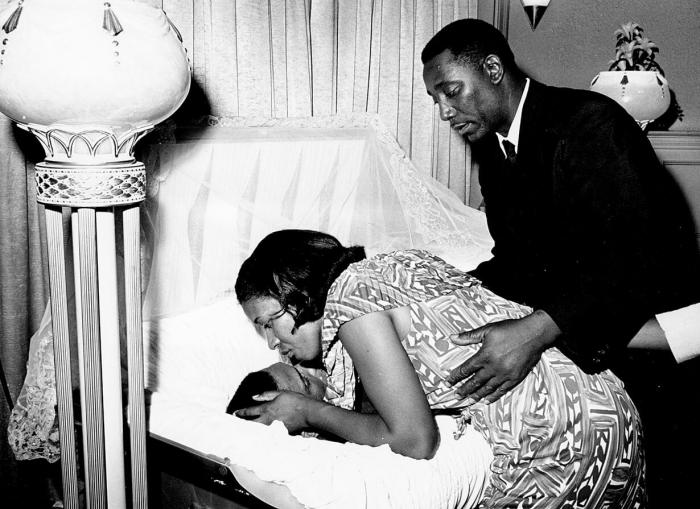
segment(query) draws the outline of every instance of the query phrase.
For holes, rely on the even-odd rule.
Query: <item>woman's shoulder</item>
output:
[[[430,252],[418,249],[406,249],[377,254],[368,258],[352,264],[340,275],[329,289],[327,302],[344,301],[350,299],[367,300],[378,305],[380,310],[424,300],[447,292],[478,284],[477,280],[467,273],[456,268]]]
[[[410,275],[414,276],[428,270],[433,274],[436,270],[459,271],[438,257],[425,250],[412,249],[398,250],[376,254],[360,261],[350,264],[336,280],[333,286],[346,289],[366,284],[388,284],[395,285],[401,283],[401,279]]]
[[[381,292],[389,281],[396,281],[403,269],[403,265],[397,259],[393,257],[393,253],[381,253],[351,264],[338,276],[329,289],[326,302],[343,301],[349,298],[358,298],[366,301],[370,293]]]
[[[429,251],[420,249],[408,249],[390,252],[383,255],[386,263],[396,266],[400,270],[410,273],[414,282],[422,281],[427,283],[432,281],[437,284],[449,286],[457,285],[458,287],[471,286],[479,282],[466,272],[452,265],[443,259]]]
[[[358,273],[366,272],[367,273],[381,272],[393,268],[397,270],[408,269],[419,271],[428,268],[437,268],[448,271],[461,272],[453,266],[449,264],[441,258],[426,250],[420,249],[402,249],[376,254],[366,259],[351,265]]]

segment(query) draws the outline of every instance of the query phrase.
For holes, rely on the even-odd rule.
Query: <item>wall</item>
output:
[[[585,89],[598,71],[607,70],[608,62],[613,58],[615,41],[613,33],[622,22],[635,21],[644,28],[646,36],[661,47],[656,59],[664,70],[670,86],[684,112],[684,120],[671,125],[670,130],[700,130],[700,50],[700,1],[694,0],[552,0],[537,29],[533,33],[519,0],[510,0],[510,19],[508,36],[520,66],[534,78],[549,84]]]

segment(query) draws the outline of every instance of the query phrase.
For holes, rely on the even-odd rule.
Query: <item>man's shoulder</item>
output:
[[[531,91],[525,104],[524,121],[535,119],[545,128],[552,128],[559,129],[565,132],[570,128],[580,129],[586,126],[597,126],[625,120],[628,116],[624,109],[613,100],[599,93],[587,90],[546,85],[538,82],[532,82]]]

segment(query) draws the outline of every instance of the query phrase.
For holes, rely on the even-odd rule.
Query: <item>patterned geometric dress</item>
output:
[[[337,330],[346,322],[371,312],[409,305],[411,320],[410,332],[402,341],[433,409],[462,409],[459,419],[468,422],[484,436],[494,452],[490,484],[479,508],[640,508],[646,506],[645,469],[641,425],[637,411],[620,380],[610,370],[592,376],[583,372],[556,348],[550,348],[523,381],[493,404],[477,403],[467,408],[454,387],[445,382],[448,373],[475,353],[480,345],[457,346],[448,341],[451,335],[496,321],[519,318],[530,313],[531,309],[500,297],[483,287],[478,280],[425,251],[409,250],[378,255],[349,266],[329,288],[322,328],[324,362],[328,375],[327,402],[352,410],[355,400],[356,376],[351,359],[337,337]]]

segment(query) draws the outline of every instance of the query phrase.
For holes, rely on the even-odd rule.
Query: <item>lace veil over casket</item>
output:
[[[427,248],[455,265],[467,269],[489,257],[492,244],[483,213],[462,204],[450,191],[414,166],[376,115],[362,114],[353,116],[299,119],[209,119],[207,125],[150,145],[143,159],[149,172],[149,197],[143,208],[144,345],[147,353],[147,386],[155,392],[177,392],[178,397],[211,392],[222,407],[244,373],[276,360],[245,319],[231,292],[239,266],[265,234],[281,228],[305,228],[329,232],[346,244],[364,245],[369,253],[408,248]],[[32,338],[26,380],[11,418],[9,440],[18,459],[44,458],[54,462],[59,456],[51,326],[48,308],[42,324]]]

